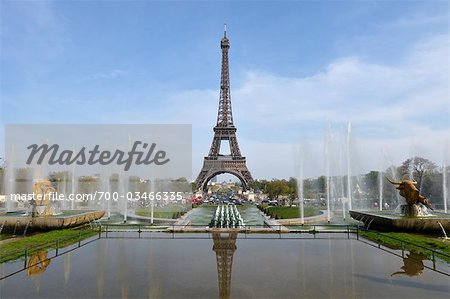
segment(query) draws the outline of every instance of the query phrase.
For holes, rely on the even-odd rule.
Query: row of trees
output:
[[[352,198],[356,200],[370,200],[375,204],[378,200],[380,196],[380,182],[383,201],[391,205],[395,205],[397,201],[398,192],[385,178],[390,178],[391,180],[412,179],[416,180],[420,193],[430,199],[432,203],[436,203],[441,204],[443,196],[443,171],[447,171],[447,178],[450,178],[450,166],[445,169],[439,168],[436,164],[429,160],[421,157],[414,157],[404,161],[400,166],[392,166],[382,172],[376,171],[372,171],[366,174],[351,177]],[[291,203],[298,197],[297,188],[297,178],[291,178],[287,180],[274,179],[270,180],[259,180],[254,183],[254,189],[262,192],[272,199],[282,199]],[[324,199],[327,195],[327,179],[324,175],[314,179],[305,179],[303,182],[304,198],[311,199]],[[333,187],[331,192],[334,192],[333,196],[338,196],[343,197],[348,196],[346,176],[336,176],[329,179]]]
[[[383,185],[381,191],[386,203],[393,204],[397,201],[397,192],[394,187],[387,182],[386,177],[396,180],[403,179],[415,179],[420,192],[433,203],[441,203],[443,196],[443,171],[447,172],[447,178],[450,178],[450,166],[444,170],[431,161],[421,157],[414,157],[406,160],[399,166],[392,166],[383,172],[373,171],[366,174],[351,177],[352,199],[368,199],[376,202],[380,195],[380,181]],[[280,199],[291,204],[298,197],[297,178],[287,179],[258,180],[254,182],[253,189],[266,194],[270,199]],[[313,199],[326,198],[327,186],[327,179],[324,175],[314,179],[307,179],[303,180],[304,198]],[[189,191],[193,186],[184,178],[176,180],[168,181],[156,181],[152,188],[158,189],[169,186],[181,191]],[[88,193],[93,189],[101,189],[99,177],[81,177],[78,181],[78,193]],[[344,196],[348,194],[346,180],[346,176],[337,176],[329,179],[333,187],[334,196]],[[21,181],[25,182],[22,188],[29,188],[29,182],[31,173],[29,169],[15,169],[16,187],[21,189]],[[128,186],[137,191],[149,190],[149,182],[136,177],[131,177]],[[70,174],[66,172],[61,172],[50,175],[52,180],[66,182],[65,187],[70,190]],[[0,194],[4,194],[5,190],[4,183],[4,160],[0,158]],[[109,178],[110,185],[113,190],[118,189],[118,178],[114,175]],[[19,193],[22,191],[26,194],[27,190],[15,190]]]

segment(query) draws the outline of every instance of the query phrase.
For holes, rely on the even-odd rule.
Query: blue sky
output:
[[[335,144],[342,144],[347,121],[352,121],[352,147],[354,173],[383,168],[390,163],[400,163],[411,155],[421,155],[440,163],[448,163],[448,140],[450,135],[449,56],[449,30],[450,10],[448,1],[263,1],[178,1],[174,2],[126,1],[67,1],[53,2],[1,1],[1,120],[3,124],[18,123],[193,123],[193,177],[197,173],[209,148],[217,112],[220,69],[220,42],[224,23],[228,23],[228,36],[231,42],[230,59],[233,111],[241,148],[255,177],[260,178],[296,176],[297,145],[301,143],[307,164],[305,172],[308,177],[323,174],[323,152],[325,131],[331,125]]]

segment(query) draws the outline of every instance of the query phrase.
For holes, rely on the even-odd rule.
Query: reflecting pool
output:
[[[138,239],[127,237],[127,233],[119,233],[106,238],[102,237],[81,247],[53,258],[54,252],[40,252],[29,258],[40,264],[28,271],[22,271],[0,281],[0,298],[222,298],[450,298],[450,276],[432,270],[432,263],[425,257],[412,252],[401,252],[379,249],[371,243],[338,235],[324,234],[315,240],[307,235],[296,234],[276,235],[272,234],[258,235],[246,235],[234,233],[186,234],[151,233],[151,237]],[[0,265],[0,276],[24,266],[24,260]],[[438,263],[438,269],[450,270],[448,263]]]

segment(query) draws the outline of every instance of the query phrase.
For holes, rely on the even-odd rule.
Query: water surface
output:
[[[31,275],[24,271],[0,281],[0,298],[216,298],[221,297],[240,298],[450,298],[450,277],[427,269],[431,262],[408,253],[402,258],[358,240],[345,238],[341,235],[331,235],[317,239],[310,239],[306,236],[248,235],[231,236],[227,234],[213,236],[205,234],[181,234],[173,236],[166,234],[153,234],[153,238],[102,238],[73,251],[52,259],[40,273]],[[24,264],[22,260],[15,263],[0,265],[0,275]],[[445,268],[449,265],[439,264]]]

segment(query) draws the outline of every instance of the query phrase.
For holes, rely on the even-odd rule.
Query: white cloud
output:
[[[237,100],[234,104],[245,119],[253,123],[282,122],[299,123],[311,121],[329,121],[340,122],[352,119],[358,122],[367,123],[378,123],[382,117],[384,122],[400,122],[413,123],[416,117],[430,117],[430,114],[446,109],[448,104],[448,76],[449,66],[448,55],[449,49],[448,36],[439,36],[423,42],[414,49],[411,54],[394,66],[377,64],[366,62],[354,57],[345,58],[332,62],[324,71],[306,78],[289,78],[263,73],[249,72],[245,81],[240,89],[234,91],[234,95]]]
[[[386,159],[398,164],[414,153],[421,155],[442,164],[446,140],[450,139],[449,57],[449,35],[439,35],[420,42],[400,61],[392,65],[376,64],[354,57],[347,57],[332,62],[322,71],[307,77],[285,77],[268,73],[249,71],[240,86],[232,90],[233,110],[242,152],[246,155],[256,177],[286,177],[295,176],[293,144],[299,141],[291,139],[301,131],[308,135],[313,153],[309,159],[317,161],[309,172],[312,177],[323,173],[323,137],[322,128],[330,124],[344,125],[349,120],[354,124],[354,137],[358,146],[354,151],[354,172],[362,172],[387,167]],[[183,92],[172,98],[173,102],[167,113],[174,113],[173,106],[181,107],[177,113],[193,121],[195,150],[205,148],[194,159],[194,172],[201,167],[202,156],[207,153],[212,133],[204,129],[214,125],[217,108],[217,91],[197,91]],[[388,153],[389,158],[383,158],[383,151]],[[171,119],[179,119],[175,113]]]

